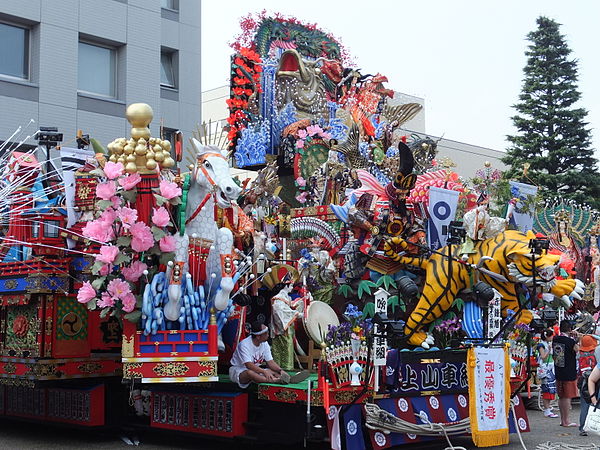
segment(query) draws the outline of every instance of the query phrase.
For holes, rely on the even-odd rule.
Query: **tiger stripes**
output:
[[[408,342],[413,345],[421,345],[427,336],[422,327],[442,316],[449,309],[461,290],[470,287],[470,275],[467,266],[457,261],[451,261],[442,255],[448,255],[448,248],[444,247],[437,253],[432,254],[429,259],[399,255],[393,248],[405,249],[407,244],[398,238],[391,238],[384,246],[385,255],[397,262],[426,269],[425,283],[418,303],[406,322],[405,334],[409,336]],[[531,237],[514,230],[508,230],[491,239],[474,242],[474,253],[468,255],[467,264],[477,264],[482,256],[491,256],[493,260],[485,262],[484,267],[491,271],[502,275],[507,279],[511,280],[508,264],[515,263],[519,271],[526,276],[532,276],[532,263],[530,257],[529,241]],[[480,272],[479,278],[500,292],[502,296],[502,312],[505,317],[508,309],[518,310],[518,300],[515,283],[511,282],[500,282]],[[548,258],[544,255],[536,259],[537,269],[556,263],[554,258]],[[532,320],[531,311],[523,310],[518,321],[527,323]],[[453,257],[458,258],[460,249],[453,244],[450,248]],[[452,277],[448,276],[451,264]]]

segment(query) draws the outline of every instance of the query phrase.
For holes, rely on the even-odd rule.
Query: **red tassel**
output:
[[[141,174],[141,180],[137,186],[137,196],[135,204],[138,214],[138,220],[143,222],[152,227],[151,220],[153,208],[156,207],[156,201],[153,190],[159,187],[159,173],[148,173],[146,174]]]

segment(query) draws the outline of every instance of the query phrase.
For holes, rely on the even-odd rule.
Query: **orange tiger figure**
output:
[[[408,244],[400,238],[392,238],[385,242],[384,249],[385,255],[395,261],[408,265],[420,267],[426,271],[425,284],[420,298],[416,307],[409,317],[405,327],[405,334],[410,336],[408,342],[412,345],[420,345],[427,349],[433,342],[433,338],[422,330],[423,326],[439,318],[449,309],[461,290],[470,287],[469,265],[477,265],[482,257],[488,256],[494,259],[486,261],[480,266],[501,275],[510,281],[502,282],[494,279],[484,273],[479,273],[479,278],[500,292],[502,296],[502,312],[505,317],[508,309],[518,310],[518,301],[515,283],[524,283],[531,286],[533,282],[533,268],[529,241],[536,237],[530,232],[526,235],[518,231],[509,230],[499,234],[494,238],[476,242],[474,251],[463,264],[457,261],[452,261],[451,281],[448,285],[449,271],[449,259],[439,254],[433,254],[428,259],[400,255],[395,249],[405,250]],[[568,301],[568,295],[580,299],[583,292],[583,283],[579,280],[570,279],[564,280],[555,280],[555,274],[560,256],[545,253],[535,256],[536,282],[542,289]],[[530,310],[522,310],[518,322],[529,323],[533,318]],[[460,246],[451,245],[450,250],[453,257],[460,260]],[[448,248],[444,247],[438,250],[444,255],[448,255]]]

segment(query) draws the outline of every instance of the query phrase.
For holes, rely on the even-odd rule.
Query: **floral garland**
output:
[[[240,136],[240,132],[246,127],[250,118],[248,110],[249,100],[253,94],[262,92],[260,83],[260,79],[262,71],[261,60],[260,56],[250,48],[240,48],[238,53],[233,58],[231,70],[230,93],[230,98],[226,100],[230,113],[227,119],[229,126],[228,139],[230,148],[234,148]]]
[[[313,57],[325,56],[329,59],[339,59],[345,65],[351,66],[355,65],[347,50],[333,34],[322,31],[318,28],[316,23],[306,23],[292,16],[274,13],[271,18],[265,9],[259,13],[246,15],[240,19],[241,31],[229,45],[237,52],[244,47],[253,49],[265,57],[273,40],[280,40],[293,43],[299,47],[299,51]]]
[[[177,184],[161,179],[158,192],[155,196],[158,208],[154,208],[151,227],[138,219],[138,211],[131,207],[137,196],[137,184],[142,180],[139,173],[125,174],[123,163],[107,162],[103,169],[97,168],[89,173],[105,179],[96,186],[96,219],[87,222],[81,233],[96,245],[100,246],[91,270],[94,277],[93,282],[85,281],[78,292],[77,299],[91,310],[102,308],[101,317],[111,314],[119,316],[125,313],[125,317],[134,322],[140,317],[141,296],[135,293],[139,279],[143,274],[148,275],[148,266],[143,260],[145,255],[155,255],[163,264],[172,259],[176,244],[174,236],[166,231],[166,227],[173,226],[169,209],[163,205],[180,203],[181,190]]]

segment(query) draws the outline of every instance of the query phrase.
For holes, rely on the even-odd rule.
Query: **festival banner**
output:
[[[432,354],[429,358],[415,359],[406,358],[404,353],[394,349],[388,352],[385,381],[392,395],[415,396],[466,393],[468,388],[467,367],[464,353],[446,353],[443,359],[437,354]]]
[[[428,235],[429,245],[434,251],[446,245],[447,235],[444,231],[451,221],[454,220],[458,204],[459,193],[456,191],[434,187],[429,187],[429,203],[428,210],[430,218],[428,222]]]
[[[469,406],[472,438],[475,445],[479,447],[488,447],[508,444],[509,438],[508,416],[510,401],[510,366],[508,353],[506,348],[491,348],[475,347],[468,350],[467,358],[469,385]]]
[[[526,233],[533,228],[533,220],[534,222],[533,212],[527,212],[522,210],[526,202],[536,195],[538,188],[535,186],[523,183],[512,181],[510,181],[511,194],[513,198],[509,204],[507,213],[507,217],[512,225],[516,226],[521,232]]]

